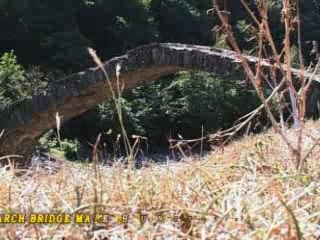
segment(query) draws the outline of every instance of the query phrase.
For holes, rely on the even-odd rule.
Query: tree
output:
[[[103,59],[109,58],[112,56],[118,55],[135,46],[151,42],[156,39],[156,30],[152,20],[149,16],[148,10],[149,6],[148,2],[139,0],[97,0],[82,5],[78,15],[79,27],[85,36],[92,41],[94,47]]]
[[[155,21],[159,28],[160,36],[161,41],[177,42],[186,43],[209,44],[213,42],[211,30],[213,26],[213,19],[206,14],[207,6],[209,8],[208,1],[202,1],[172,0],[151,0],[151,10]]]
[[[124,125],[129,136],[136,134],[147,137],[150,149],[161,147],[165,149],[168,147],[168,137],[177,138],[179,134],[188,139],[198,138],[201,134],[201,128],[205,128],[205,133],[209,133],[218,129],[230,127],[235,120],[255,108],[258,102],[256,96],[245,86],[236,84],[238,76],[228,75],[223,76],[201,72],[181,72],[158,81],[145,84],[136,88],[130,92],[124,95],[122,100]],[[99,132],[105,133],[111,128],[114,135],[112,139],[116,139],[117,134],[121,132],[119,126],[115,106],[111,100],[99,106],[98,111],[92,111],[91,115],[85,115],[66,124],[64,133],[66,138],[76,137],[86,143],[89,138],[92,143]],[[80,133],[77,129],[84,125],[90,125],[90,122],[95,122],[90,129],[83,129]]]
[[[11,52],[3,54],[3,55],[0,59],[0,100],[1,104],[0,109],[2,109],[14,102],[18,100],[24,96],[23,88],[24,80],[25,80],[24,75],[25,72],[22,66],[17,63],[17,59],[12,50]]]
[[[0,11],[0,26],[2,30],[0,34],[0,43],[5,51],[14,49],[24,63],[31,64],[53,66],[65,70],[76,71],[88,65],[90,59],[87,53],[87,47],[91,44],[82,34],[78,29],[76,14],[80,6],[80,1],[65,1],[61,0],[51,1],[30,0],[20,1],[13,0],[11,1],[2,1]]]

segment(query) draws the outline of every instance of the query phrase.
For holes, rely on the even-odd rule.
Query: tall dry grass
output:
[[[54,167],[48,168],[48,163],[35,162],[27,175],[17,178],[13,172],[0,169],[0,202],[1,212],[42,213],[60,212],[73,214],[78,212],[115,214],[107,224],[42,224],[0,225],[0,236],[4,239],[318,239],[320,235],[320,200],[319,185],[320,179],[319,146],[317,146],[306,167],[307,172],[297,177],[295,165],[290,161],[289,149],[283,139],[272,130],[265,133],[246,137],[225,147],[224,153],[216,152],[197,161],[186,159],[181,163],[169,162],[165,165],[154,165],[135,171],[119,164],[110,168],[92,163],[72,163],[65,161],[57,163],[60,170],[54,172]],[[320,128],[320,122],[306,122],[303,140],[306,149],[313,145],[313,139],[320,137],[320,132],[314,129]],[[154,218],[161,213],[165,216],[176,217],[176,221],[168,219],[162,222]],[[118,222],[121,214],[129,214],[129,220],[126,224]],[[287,138],[295,138],[295,132],[288,129]],[[139,219],[139,214],[146,214],[146,221],[142,224]],[[187,220],[193,215],[193,221]],[[96,166],[96,171],[91,170]]]
[[[318,64],[313,69],[311,64],[306,70],[303,58],[301,42],[301,25],[299,1],[282,0],[282,23],[285,29],[285,34],[283,48],[279,51],[276,47],[268,21],[268,11],[271,1],[262,0],[256,2],[256,8],[258,13],[253,12],[250,8],[247,1],[239,0],[247,11],[252,20],[250,27],[254,29],[257,34],[252,36],[251,40],[255,43],[257,50],[258,62],[254,68],[251,67],[245,56],[242,52],[230,26],[228,17],[231,13],[226,9],[221,7],[218,0],[213,0],[213,9],[210,10],[212,15],[214,11],[221,22],[220,31],[223,31],[229,44],[236,53],[241,61],[242,66],[249,80],[254,88],[262,103],[261,107],[245,116],[235,129],[230,130],[238,131],[250,123],[251,119],[263,109],[265,110],[274,130],[280,135],[290,150],[291,160],[295,162],[298,175],[302,173],[304,165],[308,159],[309,153],[313,151],[320,139],[315,140],[314,144],[308,150],[306,155],[302,155],[303,137],[307,98],[307,94],[311,86],[319,67],[319,59],[317,59]],[[292,42],[291,37],[297,27],[297,43],[299,50],[300,71],[298,81],[299,85],[298,89],[295,87],[296,83],[292,73],[292,55],[291,46]],[[292,127],[296,130],[297,136],[293,139],[289,139],[286,132],[286,127],[284,123],[283,111],[286,107],[291,114],[293,121]],[[280,122],[276,119],[271,110],[270,100],[275,97],[277,98],[277,105]],[[269,84],[273,91],[270,96],[265,96],[263,90],[264,86]],[[271,66],[268,70],[270,74],[266,74],[265,70],[262,65],[263,60],[269,61]],[[289,99],[289,107],[285,106],[282,100],[286,94]],[[306,76],[306,72],[312,72],[311,77]],[[282,80],[276,79],[280,72]]]
[[[319,174],[320,164],[318,159],[320,132],[316,130],[320,127],[319,122],[304,122],[304,109],[306,92],[312,81],[307,81],[302,77],[302,87],[298,92],[293,86],[293,80],[290,71],[289,31],[290,19],[290,1],[284,0],[284,22],[287,31],[282,59],[275,48],[270,30],[265,18],[268,8],[263,4],[258,8],[262,16],[260,21],[255,17],[244,0],[241,1],[257,24],[260,34],[257,39],[259,46],[259,58],[272,57],[263,55],[262,44],[265,40],[270,44],[276,61],[275,66],[283,72],[283,80],[278,83],[275,78],[273,93],[266,98],[261,90],[263,79],[259,62],[255,71],[250,68],[239,48],[230,28],[226,11],[220,10],[218,3],[214,0],[214,7],[231,44],[242,60],[242,64],[258,94],[262,102],[261,107],[246,116],[233,131],[245,127],[258,112],[265,108],[274,129],[259,135],[249,136],[226,146],[223,152],[215,152],[196,162],[186,156],[182,163],[168,163],[164,166],[152,165],[139,171],[132,168],[138,139],[132,146],[126,133],[122,118],[121,103],[122,84],[120,80],[120,65],[116,70],[117,83],[115,91],[99,57],[91,49],[90,52],[96,63],[105,74],[107,86],[110,88],[117,111],[123,139],[130,168],[118,164],[110,168],[100,165],[98,155],[101,134],[93,146],[92,163],[77,164],[64,161],[56,162],[54,167],[50,162],[35,162],[24,176],[17,177],[14,170],[0,169],[0,205],[2,213],[69,213],[73,215],[79,212],[92,214],[105,213],[117,215],[107,223],[72,224],[40,224],[0,225],[0,238],[7,239],[320,239],[320,211]],[[279,124],[271,112],[269,102],[274,96],[279,97],[284,85],[289,92],[295,129],[288,129],[283,122]],[[119,223],[121,214],[129,214],[128,223]],[[154,218],[160,214],[166,217],[173,217],[162,222]],[[142,214],[146,214],[146,222],[141,222],[136,217]],[[297,100],[301,95],[302,107]],[[286,69],[280,60],[285,59]],[[305,68],[301,67],[301,77]]]

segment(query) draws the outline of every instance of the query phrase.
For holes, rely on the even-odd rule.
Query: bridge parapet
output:
[[[15,154],[30,156],[33,148],[41,135],[48,130],[55,127],[55,118],[56,112],[66,120],[79,115],[91,109],[112,96],[110,90],[107,86],[105,77],[101,69],[94,67],[81,72],[73,74],[50,85],[48,89],[29,98],[19,101],[1,113],[0,120],[0,130],[4,129],[5,133],[0,140],[0,155]],[[114,88],[116,88],[116,67],[119,63],[121,67],[121,75],[120,80],[124,85],[124,90],[129,90],[148,81],[152,81],[177,72],[183,70],[198,70],[220,74],[233,73],[242,74],[242,70],[240,61],[236,53],[232,51],[204,46],[191,45],[172,43],[156,43],[138,47],[129,51],[124,55],[112,59],[103,63]],[[248,56],[247,59],[253,67],[256,64],[258,59],[254,57]],[[263,61],[263,65],[267,68],[271,66],[267,61]],[[299,74],[299,70],[293,70],[295,75]],[[316,75],[316,81],[320,81],[320,77]]]

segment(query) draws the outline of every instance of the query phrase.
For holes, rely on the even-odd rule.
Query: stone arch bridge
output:
[[[55,116],[57,112],[62,116],[64,120],[70,119],[87,111],[111,97],[110,89],[107,87],[106,80],[101,69],[95,67],[71,75],[66,78],[56,82],[45,91],[15,104],[0,114],[0,131],[5,130],[0,140],[0,156],[15,154],[19,154],[23,156],[29,156],[33,148],[40,136],[48,130],[55,127],[56,123]],[[148,81],[159,79],[161,77],[183,70],[193,69],[220,74],[231,73],[242,73],[240,60],[235,52],[211,47],[170,43],[156,43],[153,44],[141,46],[129,51],[124,56],[116,57],[103,63],[105,68],[114,87],[116,87],[116,67],[119,63],[121,67],[121,71],[120,81],[124,83],[124,90],[131,89]],[[246,59],[253,65],[257,62],[256,58],[249,56]],[[298,70],[293,70],[294,74],[298,75]],[[316,75],[316,81],[320,81],[320,77]],[[268,67],[268,63],[264,60],[263,64]]]

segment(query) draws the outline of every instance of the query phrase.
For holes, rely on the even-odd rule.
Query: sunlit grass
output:
[[[106,213],[129,214],[129,224],[118,224],[115,219],[105,224],[51,224],[34,225],[26,223],[19,225],[0,225],[0,235],[13,239],[50,239],[54,237],[58,239],[89,239],[98,234],[106,239],[298,239],[302,236],[306,239],[317,239],[320,235],[320,204],[319,181],[320,177],[319,146],[314,150],[309,159],[304,173],[297,178],[295,166],[288,158],[288,153],[280,138],[271,131],[262,134],[246,137],[234,142],[225,148],[224,152],[216,151],[199,161],[188,161],[163,165],[153,165],[140,170],[131,170],[121,166],[107,167],[99,165],[98,176],[94,174],[92,164],[71,163],[67,161],[59,162],[59,171],[50,175],[47,170],[34,166],[30,173],[22,177],[17,177],[10,171],[0,170],[0,204],[2,212],[41,213],[59,212],[74,213],[78,210],[82,212],[94,212],[94,206],[104,207]],[[320,124],[316,122],[308,122],[304,140],[306,147],[312,139],[320,136],[316,129]],[[166,210],[177,211],[169,216],[177,215],[177,222],[168,219],[162,223],[154,217],[160,212]],[[143,225],[136,218],[140,212],[149,216]],[[294,137],[294,130],[288,130],[288,135]],[[194,217],[190,223],[187,219],[189,215]]]

